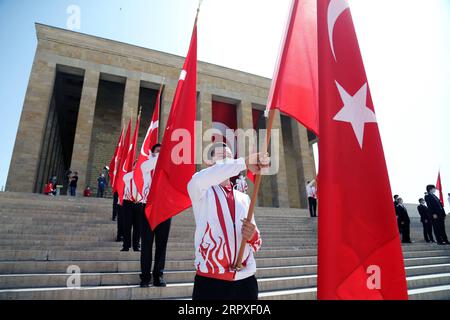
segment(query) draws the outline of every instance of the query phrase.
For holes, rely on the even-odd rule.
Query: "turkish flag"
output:
[[[117,189],[119,197],[119,203],[121,204],[123,203],[124,187],[125,187],[123,179],[125,175],[133,170],[134,163],[136,155],[138,132],[139,132],[140,118],[141,116],[140,113],[136,121],[133,137],[129,144],[127,152],[124,160],[122,163],[121,170],[119,170],[120,174],[118,178],[120,183],[120,188]]]
[[[124,186],[123,176],[124,176],[123,166],[126,160],[129,148],[131,132],[131,120],[130,118],[127,128],[121,149],[120,157],[117,168],[116,175],[114,181],[113,190],[115,190],[119,195],[119,199],[121,193],[123,198]],[[119,205],[123,203],[119,201]]]
[[[112,188],[112,191],[113,195],[116,191],[115,186],[115,179],[117,175],[117,170],[120,164],[120,157],[121,157],[123,141],[124,130],[122,127],[120,136],[117,142],[114,154],[110,162],[109,166],[109,170],[110,184]]]
[[[252,117],[253,129],[257,131],[258,131],[258,124],[263,115],[263,111],[256,109],[252,109]],[[254,175],[249,169],[247,172],[247,176],[250,181],[254,184],[256,179],[255,173]],[[251,149],[250,152],[253,152]]]
[[[138,191],[142,196],[146,198],[148,194],[145,191],[143,194],[144,179],[141,167],[144,162],[148,160],[151,152],[151,148],[158,143],[158,139],[159,117],[160,109],[161,89],[160,89],[157,96],[156,103],[152,119],[143,142],[138,158],[133,175],[134,182]]]
[[[346,0],[319,0],[317,4],[319,80],[319,161],[320,179],[318,189],[318,197],[320,210],[318,230],[318,299],[407,299],[407,289],[402,252],[394,209],[392,205],[390,184],[374,108],[359,47],[348,4]]]
[[[164,134],[161,151],[157,162],[145,211],[150,225],[153,231],[161,223],[191,206],[191,202],[187,190],[187,185],[196,170],[195,159],[195,128],[197,97],[196,85],[197,77],[197,26],[195,22],[189,50],[182,69]]]
[[[442,205],[443,208],[444,206],[444,201],[443,190],[441,180],[440,171],[439,171],[436,185],[436,189],[439,190],[439,198]]]
[[[317,45],[316,0],[293,0],[283,43],[269,94],[268,105],[269,110],[275,108],[288,115],[294,118],[308,129],[318,135],[318,74]]]

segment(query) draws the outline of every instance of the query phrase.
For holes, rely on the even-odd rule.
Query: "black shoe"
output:
[[[128,252],[129,250],[129,248],[123,248],[119,251],[124,252]]]
[[[155,277],[153,281],[153,285],[156,287],[166,287],[167,285],[164,279],[162,278],[164,277]]]
[[[441,245],[445,245],[447,244],[443,242],[439,242],[436,244]]]
[[[140,284],[141,289],[142,288],[146,288],[150,287],[150,281],[146,281],[142,280]]]

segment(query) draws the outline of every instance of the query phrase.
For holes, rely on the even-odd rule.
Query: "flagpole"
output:
[[[261,181],[261,175],[259,172],[255,177],[254,189],[252,194],[251,201],[247,216],[247,221],[251,221],[253,219],[255,207]],[[267,130],[266,133],[265,141],[263,145],[263,151],[264,153],[268,151],[268,146],[270,142],[271,132],[273,125],[274,118],[275,114],[275,109],[271,108],[273,109],[268,110]],[[245,239],[242,239],[240,246],[239,252],[236,260],[234,268],[236,271],[240,271],[242,268],[242,261],[245,247],[247,243]],[[267,117],[267,112],[265,114]]]

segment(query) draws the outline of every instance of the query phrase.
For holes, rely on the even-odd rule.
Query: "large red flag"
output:
[[[146,215],[153,231],[161,223],[191,206],[191,202],[187,190],[187,185],[195,172],[196,166],[194,161],[195,153],[195,141],[196,97],[197,61],[197,26],[195,20],[189,51],[183,66],[168,119],[157,164],[153,178],[150,192],[147,200]]]
[[[392,205],[390,184],[374,108],[359,47],[348,4],[345,0],[321,0],[317,2],[319,81],[319,163],[320,179],[318,187],[318,198],[320,206],[318,236],[318,299],[407,299],[407,289],[402,252],[394,210]]]
[[[119,177],[121,181],[120,190],[118,187],[119,203],[122,204],[123,202],[124,188],[124,184],[123,177],[128,173],[132,171],[134,167],[134,162],[136,157],[137,141],[140,123],[141,114],[139,114],[136,121],[135,128],[132,140],[131,140],[127,150],[126,157],[123,162],[120,171],[121,175]]]
[[[268,108],[276,108],[294,118],[301,123],[307,128],[318,135],[318,77],[317,44],[316,1],[308,0],[293,0],[292,5],[283,43],[273,79],[268,101]]]
[[[147,198],[147,192],[143,193],[144,179],[141,167],[144,162],[148,160],[151,152],[151,148],[158,142],[159,114],[161,94],[161,88],[158,93],[152,119],[148,129],[139,154],[138,158],[133,175],[134,182],[138,191],[143,197]]]
[[[126,160],[129,148],[131,132],[131,120],[130,118],[127,128],[121,149],[120,159],[119,159],[116,177],[115,176],[113,188],[119,195],[124,192],[124,183],[123,178],[124,174],[123,167],[125,160]],[[121,204],[121,202],[118,203]]]
[[[439,169],[438,176],[436,185],[436,189],[439,190],[439,198],[443,208],[444,206],[444,201],[443,190],[441,180],[440,171]]]
[[[115,179],[117,175],[118,168],[120,164],[120,159],[122,151],[123,139],[124,130],[122,127],[120,136],[118,142],[117,142],[114,154],[110,162],[109,166],[109,170],[110,184],[112,188],[112,191],[113,195],[116,191],[115,186]]]

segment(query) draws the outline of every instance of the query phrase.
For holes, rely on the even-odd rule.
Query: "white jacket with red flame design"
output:
[[[195,240],[195,265],[198,275],[229,281],[241,280],[254,275],[256,271],[256,264],[253,253],[259,250],[262,242],[258,228],[254,236],[247,244],[244,253],[242,270],[235,272],[232,268],[236,260],[242,238],[242,219],[246,218],[251,199],[245,194],[233,189],[235,204],[235,220],[233,224],[224,191],[219,184],[231,177],[236,176],[242,171],[246,170],[245,159],[239,159],[227,159],[194,174],[188,185],[188,190],[192,203],[196,223]],[[215,204],[220,202],[220,208]]]

